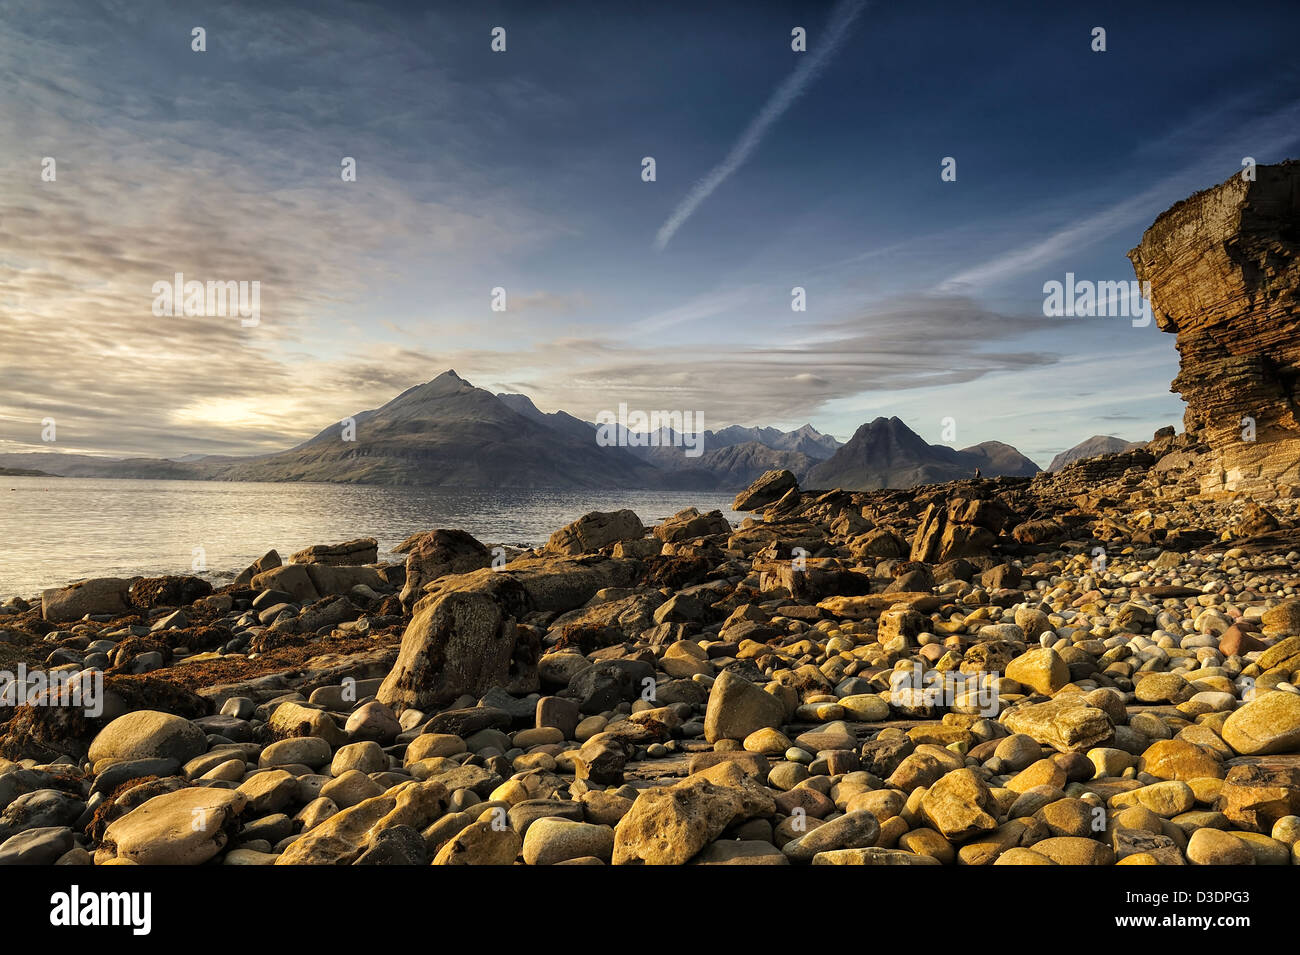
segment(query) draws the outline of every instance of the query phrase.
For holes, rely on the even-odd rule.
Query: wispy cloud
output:
[[[683,304],[647,317],[638,322],[632,330],[634,334],[648,334],[686,323],[697,323],[739,309],[751,300],[754,289],[748,286],[717,291],[695,297]]]
[[[1225,145],[1202,154],[1199,159],[1142,191],[1074,221],[1041,238],[1009,250],[953,275],[936,288],[941,295],[978,292],[1001,281],[1047,266],[1123,230],[1147,225],[1160,210],[1193,191],[1224,179],[1228,171],[1239,167],[1242,156],[1253,155],[1262,163],[1299,141],[1300,102],[1295,102],[1268,115],[1239,126],[1224,137]],[[1204,120],[1197,118],[1186,129],[1167,134],[1164,139],[1174,141],[1204,129]]]
[[[139,86],[131,56],[120,61],[100,51],[122,42],[103,10],[86,12],[86,22],[71,26],[10,8],[0,0],[0,84],[13,91],[0,117],[0,451],[52,449],[41,443],[43,419],[57,420],[57,450],[133,454],[272,451],[331,417],[384,402],[413,381],[443,370],[431,356],[380,347],[388,283],[414,273],[410,249],[428,257],[417,269],[433,286],[451,287],[474,266],[528,246],[555,229],[524,209],[506,189],[464,175],[455,159],[429,161],[458,188],[440,188],[403,173],[400,149],[380,122],[338,122],[327,109],[348,107],[333,85],[339,72],[309,56],[293,61],[328,76],[328,86],[295,73],[293,100],[263,104],[264,92],[238,72],[209,84],[197,67],[171,78],[171,95]],[[261,283],[262,323],[253,329],[220,317],[154,317],[152,286],[180,272],[194,280],[247,280]],[[361,63],[348,82],[378,83],[370,67],[386,48],[386,35],[364,34],[329,63]],[[384,95],[398,112],[424,95],[409,79],[396,89],[389,75]],[[338,174],[340,155],[361,156],[359,181],[345,184]],[[220,32],[210,19],[211,40],[249,52],[235,26]],[[57,179],[41,181],[41,157],[57,158]],[[555,304],[540,293],[520,298],[525,310]],[[322,118],[318,127],[289,116],[294,110]],[[82,82],[86,62],[99,62],[93,83]],[[186,31],[173,44],[190,57]],[[326,29],[307,19],[314,36]]]
[[[833,12],[826,29],[827,39],[814,43],[813,50],[795,71],[779,85],[721,162],[696,184],[663,224],[656,235],[655,246],[662,251],[678,230],[710,195],[750,158],[769,130],[818,77],[840,47],[854,21],[865,6],[865,0],[843,0]]]

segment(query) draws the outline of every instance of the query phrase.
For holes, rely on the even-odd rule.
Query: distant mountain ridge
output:
[[[428,382],[411,387],[382,406],[354,413],[355,440],[349,440],[337,422],[283,452],[244,457],[187,454],[175,459],[134,458],[116,459],[50,452],[0,454],[0,467],[34,469],[56,476],[257,481],[314,481],[340,483],[474,487],[691,489],[735,492],[770,470],[789,469],[806,486],[854,489],[909,486],[972,476],[978,467],[985,476],[1038,473],[1039,468],[1009,445],[994,440],[961,450],[927,443],[897,418],[879,418],[860,427],[846,445],[806,424],[792,431],[734,425],[696,437],[662,429],[655,441],[614,428],[606,447],[597,441],[597,425],[563,411],[541,412],[528,396],[482,390],[450,370]]]
[[[1005,475],[1031,476],[1041,469],[1009,445],[994,441],[959,450],[943,445],[930,445],[897,417],[879,417],[860,428],[832,457],[812,468],[806,479],[807,486],[817,488],[855,490],[874,490],[884,488],[901,488],[973,477],[977,468],[986,477]]]
[[[774,450],[801,453],[814,460],[823,460],[832,456],[841,445],[834,437],[819,432],[808,423],[793,431],[782,432],[774,428],[747,428],[732,425],[717,432],[706,431],[706,444],[710,449],[721,448],[750,443],[756,443]]]
[[[1105,454],[1115,453],[1139,446],[1145,442],[1129,441],[1114,436],[1094,435],[1073,447],[1061,452],[1054,457],[1046,469],[1049,472],[1055,472],[1074,462]]]
[[[822,434],[808,423],[796,430],[785,432],[775,428],[730,426],[716,432],[705,430],[697,443],[695,435],[683,435],[666,426],[657,432],[653,443],[646,442],[644,434],[631,435],[616,425],[613,430],[616,447],[662,471],[675,473],[669,483],[675,486],[732,488],[746,486],[768,470],[789,469],[801,479],[817,461],[830,457],[841,444],[832,436]],[[592,440],[599,429],[597,424],[584,421],[563,411],[542,413],[526,395],[501,393],[496,396],[527,418],[575,436]],[[689,452],[697,448],[702,452],[697,456]]]

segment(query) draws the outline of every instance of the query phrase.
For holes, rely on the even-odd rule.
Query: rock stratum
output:
[[[1201,487],[1206,493],[1256,490],[1271,493],[1276,487],[1300,485],[1300,428],[1296,403],[1300,393],[1300,298],[1300,161],[1256,167],[1253,182],[1239,176],[1187,198],[1159,216],[1129,255],[1139,281],[1149,282],[1154,317],[1161,330],[1176,334],[1181,369],[1172,386],[1187,402],[1184,420],[1186,431],[1209,448],[1202,466]]]

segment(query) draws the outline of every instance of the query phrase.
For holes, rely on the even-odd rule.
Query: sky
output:
[[[450,368],[479,387],[528,394],[543,411],[563,409],[588,420],[616,408],[693,411],[705,425],[814,426],[843,440],[873,417],[897,415],[932,443],[1008,442],[1039,463],[1095,433],[1139,440],[1182,418],[1174,337],[1121,317],[1045,317],[1045,282],[1133,280],[1126,253],[1164,208],[1240,172],[1243,156],[1265,163],[1300,156],[1300,72],[1293,51],[1300,7],[1253,2],[1248,15],[1226,16],[1213,4],[988,5],[868,2],[587,4],[541,3],[44,3],[0,1],[0,453],[55,450],[116,456],[261,453],[282,449]],[[229,315],[155,315],[155,285],[181,273],[189,280],[259,282],[257,324]],[[1106,51],[1093,51],[1093,28],[1105,28]],[[804,289],[806,311],[791,310],[793,288]],[[806,50],[792,50],[794,28],[806,30]],[[355,160],[355,182],[340,174],[345,156]],[[955,160],[956,179],[941,178],[945,156]],[[492,50],[494,28],[505,29],[505,50]]]

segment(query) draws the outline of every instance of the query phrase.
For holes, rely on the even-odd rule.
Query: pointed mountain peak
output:
[[[453,393],[463,390],[476,388],[470,382],[460,376],[453,369],[449,369],[440,374],[422,387],[434,393]]]
[[[868,434],[913,435],[919,436],[902,420],[896,416],[887,417],[879,416],[869,422],[859,427],[859,433]]]

